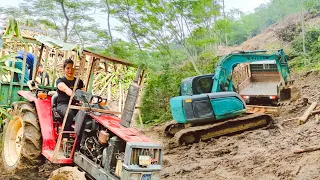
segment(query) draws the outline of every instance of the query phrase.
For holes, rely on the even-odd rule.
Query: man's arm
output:
[[[60,82],[57,86],[60,91],[64,92],[69,96],[71,97],[72,93],[72,91],[65,83],[61,82]]]

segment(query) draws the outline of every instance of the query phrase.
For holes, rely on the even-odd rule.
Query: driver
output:
[[[66,112],[70,98],[72,94],[76,79],[74,76],[75,72],[74,66],[74,62],[70,59],[66,59],[63,65],[65,76],[57,79],[56,83],[58,96],[57,99],[57,110],[64,116]],[[69,109],[64,129],[64,131],[72,131],[72,125],[73,119],[77,113],[77,110],[71,109]],[[79,89],[83,90],[84,86],[83,80],[79,79],[77,89]],[[63,142],[66,142],[69,136],[68,132],[67,134],[63,134]],[[73,105],[75,105],[75,102],[72,102]]]

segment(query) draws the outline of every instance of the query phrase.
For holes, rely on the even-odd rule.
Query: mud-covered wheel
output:
[[[79,171],[77,167],[74,167],[67,166],[60,168],[52,172],[50,176],[49,180],[86,180],[85,176],[85,172],[83,172]]]
[[[16,102],[12,104],[12,110],[10,113],[14,119],[10,120],[7,120],[4,128],[3,139],[3,144],[2,157],[5,170],[10,171],[14,171],[20,168],[36,165],[40,165],[43,161],[41,154],[41,136],[39,124],[37,116],[34,107],[31,103],[25,102]]]

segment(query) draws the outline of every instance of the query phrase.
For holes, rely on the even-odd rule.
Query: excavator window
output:
[[[199,94],[206,93],[210,93],[211,91],[213,82],[212,77],[201,77],[203,78],[199,78],[196,83],[196,89]]]

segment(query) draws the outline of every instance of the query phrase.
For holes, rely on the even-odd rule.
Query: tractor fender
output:
[[[18,91],[18,95],[23,97],[29,101],[30,102],[35,102],[33,101],[37,100],[37,98],[34,94],[33,95],[31,91],[27,91],[22,90]]]
[[[41,99],[36,97],[33,93],[29,91],[25,91],[21,90],[22,91],[18,91],[18,94],[23,97],[30,102],[32,102],[35,106],[37,114],[39,121],[42,138],[42,150],[53,150],[56,144],[55,140],[57,136],[55,132],[54,127],[52,115],[51,96],[47,96],[47,98],[45,99]]]

